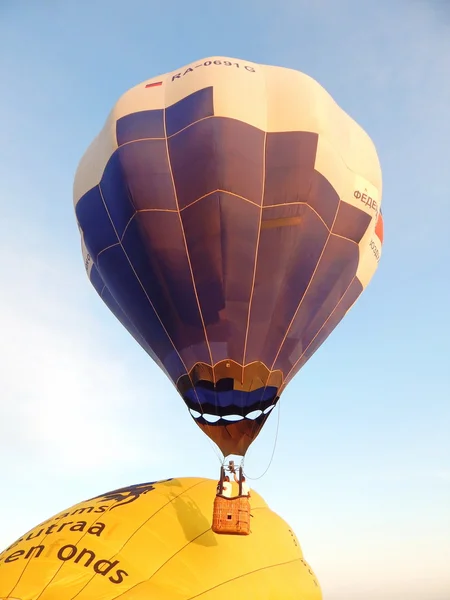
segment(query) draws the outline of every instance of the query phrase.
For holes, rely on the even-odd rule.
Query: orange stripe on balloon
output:
[[[383,218],[381,212],[378,215],[377,221],[375,227],[375,233],[382,243],[383,243],[384,233],[384,227]]]

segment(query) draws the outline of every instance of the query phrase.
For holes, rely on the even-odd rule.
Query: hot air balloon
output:
[[[367,133],[340,108],[322,86],[306,74],[294,70],[223,57],[210,57],[144,82],[126,92],[115,105],[105,125],[80,162],[74,182],[74,204],[86,269],[92,285],[112,312],[175,385],[198,426],[216,443],[224,455],[245,455],[289,382],[333,331],[370,282],[380,260],[383,237],[381,170],[376,150]]]
[[[211,600],[260,598],[269,600],[321,600],[322,596],[318,581],[303,555],[297,538],[288,524],[272,511],[258,494],[254,493],[252,499],[252,535],[247,537],[217,535],[211,531],[209,520],[205,515],[210,509],[210,498],[216,485],[215,481],[198,478],[183,478],[130,486],[92,498],[63,511],[32,529],[0,554],[0,599],[43,600],[114,600],[146,600],[153,598],[160,600]]]

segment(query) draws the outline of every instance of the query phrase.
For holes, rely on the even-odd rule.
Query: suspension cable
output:
[[[244,457],[241,464],[243,469],[243,472],[246,478],[252,481],[258,480],[265,476],[270,468],[273,461],[276,449],[279,431],[280,422],[281,408],[280,403],[281,405],[280,399],[277,404],[278,412],[277,423],[275,437],[273,445],[272,453],[268,464],[266,468],[260,476],[254,477],[250,477],[244,470]]]

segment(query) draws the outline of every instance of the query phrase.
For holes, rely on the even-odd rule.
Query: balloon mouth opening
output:
[[[201,423],[212,425],[223,425],[245,420],[252,421],[258,421],[265,418],[275,407],[276,403],[273,403],[263,410],[259,409],[253,410],[244,415],[235,413],[218,415],[220,414],[201,413],[194,409],[189,408],[189,411],[194,420]]]

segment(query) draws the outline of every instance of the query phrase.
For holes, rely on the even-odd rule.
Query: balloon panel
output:
[[[233,595],[237,598],[255,597],[276,600],[320,600],[322,596],[316,577],[305,560],[295,534],[283,520],[270,510],[262,498],[256,492],[252,496],[251,536],[215,535],[210,529],[216,482],[197,478],[184,478],[131,486],[93,498],[65,510],[37,526],[0,554],[0,598],[16,598],[20,600],[89,600],[138,599],[190,600],[198,597],[217,600]]]
[[[114,109],[107,125],[80,165],[75,182],[76,214],[88,260],[87,269],[94,287],[111,310],[173,381],[195,420],[225,453],[243,454],[257,435],[286,385],[336,327],[370,281],[380,258],[382,237],[375,229],[381,199],[381,178],[378,159],[370,139],[334,102],[315,81],[300,72],[265,66],[210,59],[182,72],[165,74],[150,86],[147,82],[127,92]]]

